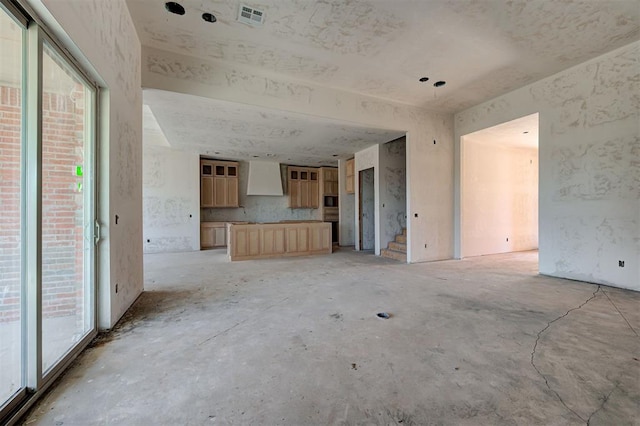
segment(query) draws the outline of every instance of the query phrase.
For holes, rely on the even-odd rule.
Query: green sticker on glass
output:
[[[82,188],[83,188],[82,182],[78,182],[77,185],[77,192],[82,192]]]
[[[77,165],[76,168],[76,176],[80,176],[79,177],[83,176],[83,166],[81,165]]]

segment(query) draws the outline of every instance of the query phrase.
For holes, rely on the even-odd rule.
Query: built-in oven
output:
[[[324,198],[324,207],[338,207],[338,196],[325,195]]]

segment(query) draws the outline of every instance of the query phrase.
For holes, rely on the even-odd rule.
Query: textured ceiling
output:
[[[293,78],[440,111],[455,112],[507,92],[634,41],[640,37],[640,3],[636,0],[509,0],[318,0],[269,0],[247,1],[247,5],[265,10],[265,21],[262,28],[236,22],[240,1],[218,0],[180,0],[187,12],[183,16],[167,13],[162,0],[129,0],[128,4],[142,44],[183,54],[241,64]],[[202,21],[201,16],[204,11],[214,13],[219,22],[212,24]],[[438,80],[447,80],[447,86],[435,90],[432,84]],[[422,76],[431,77],[429,82],[422,84],[417,81]]]
[[[173,148],[192,151],[218,158],[238,160],[270,160],[288,164],[316,166],[337,166],[337,160],[349,158],[355,152],[376,144],[389,142],[403,136],[405,132],[399,131],[359,127],[352,124],[292,113],[266,109],[178,93],[146,89],[144,93],[145,111],[145,143],[159,145],[154,122],[155,118],[168,142]]]
[[[256,27],[237,22],[240,0],[179,0],[187,12],[183,16],[167,13],[163,0],[126,0],[142,44],[148,46],[273,74],[284,80],[289,78],[426,108],[438,112],[456,112],[500,95],[636,40],[640,38],[640,2],[636,0],[428,0],[254,0],[245,4],[265,11],[264,26]],[[146,90],[145,99],[171,145],[232,159],[264,158],[268,152],[277,161],[309,165],[332,164],[337,156],[343,157],[370,145],[395,139],[397,133],[333,123],[317,118],[207,100],[189,96]],[[218,21],[212,24],[200,19],[203,12],[213,13]],[[432,83],[445,79],[446,86],[435,89]],[[431,79],[425,83],[417,82],[424,75]]]

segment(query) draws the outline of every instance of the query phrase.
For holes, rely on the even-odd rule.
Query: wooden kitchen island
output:
[[[227,253],[231,261],[278,257],[313,255],[318,254],[331,254],[332,247],[331,223],[318,221],[302,221],[298,222],[260,223],[227,223]]]

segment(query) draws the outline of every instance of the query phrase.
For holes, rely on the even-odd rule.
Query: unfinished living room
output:
[[[636,425],[640,415],[640,5],[637,0],[485,0],[261,0],[253,3],[236,0],[0,0],[0,375],[0,424],[51,425],[263,424],[268,425]]]

